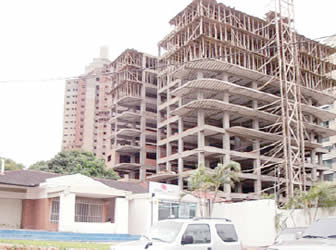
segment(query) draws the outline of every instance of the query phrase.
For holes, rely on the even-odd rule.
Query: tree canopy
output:
[[[64,174],[74,174],[79,173],[87,176],[94,177],[99,177],[113,179],[118,179],[119,177],[116,172],[111,169],[106,169],[104,160],[96,158],[93,153],[89,152],[79,151],[63,151],[58,153],[55,157],[48,161],[40,161],[32,165],[29,169],[37,170],[55,173]]]
[[[192,193],[198,197],[202,206],[204,205],[204,199],[209,200],[209,210],[208,212],[211,217],[213,206],[216,201],[217,196],[221,186],[229,185],[233,186],[235,182],[239,182],[239,178],[238,175],[241,171],[240,164],[233,161],[231,161],[225,164],[219,163],[216,168],[212,169],[204,167],[203,165],[199,165],[198,167],[191,175],[188,179],[188,188]],[[201,209],[201,215],[203,215],[203,211]]]
[[[336,207],[336,184],[333,182],[320,182],[315,184],[312,188],[307,191],[303,191],[297,190],[295,191],[295,195],[291,198],[284,204],[283,208],[288,209],[304,209],[307,214],[308,214],[310,223],[316,219],[318,208],[322,208],[326,209]]]
[[[4,158],[5,162],[5,169],[6,171],[11,170],[20,170],[24,169],[24,165],[20,163],[17,163],[13,160],[12,159]]]

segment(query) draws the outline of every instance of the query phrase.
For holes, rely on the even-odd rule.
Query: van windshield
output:
[[[170,221],[161,221],[156,224],[151,227],[151,228],[143,237],[151,240],[155,240],[165,242],[173,242],[176,238],[181,229],[183,224],[182,222]]]

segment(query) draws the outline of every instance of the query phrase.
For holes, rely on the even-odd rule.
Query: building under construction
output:
[[[126,175],[133,179],[145,180],[146,176],[155,173],[156,160],[157,108],[157,58],[137,51],[132,49],[126,49],[110,66],[110,73],[112,85],[110,95],[112,101],[110,122],[112,131],[110,136],[111,148],[111,158],[108,159],[108,166],[113,168],[123,177]]]
[[[306,189],[315,181],[323,179],[324,172],[331,170],[322,164],[322,155],[326,153],[321,143],[323,138],[336,135],[336,131],[323,126],[323,122],[336,118],[336,114],[320,108],[320,106],[335,102],[335,97],[328,94],[326,90],[335,86],[336,84],[327,74],[336,68],[328,59],[335,49],[304,37],[294,32],[294,8],[292,0],[280,1],[276,5],[274,11],[268,13],[265,20],[249,15],[212,0],[195,0],[170,20],[175,29],[159,42],[159,61],[157,147],[157,172],[146,179],[177,184],[182,188],[186,185],[185,179],[200,163],[212,169],[220,162],[237,161],[241,166],[240,182],[234,188],[224,187],[223,191],[233,199],[257,198],[263,193],[279,192],[280,196],[292,195],[295,188]],[[143,113],[144,109],[140,104],[145,101],[145,90],[137,90],[139,99],[134,98]],[[142,133],[146,130],[142,124],[137,133]],[[143,140],[136,150],[145,145]],[[123,103],[131,103],[133,99]]]

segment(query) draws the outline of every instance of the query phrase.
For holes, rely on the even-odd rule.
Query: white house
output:
[[[146,188],[143,188],[140,184],[132,183],[126,183],[104,179],[95,179],[79,174],[64,176],[55,174],[36,171],[8,171],[0,176],[0,228],[25,229],[32,229],[54,231],[96,233],[123,233],[127,234],[129,231],[129,198],[132,193],[142,192],[146,192]]]

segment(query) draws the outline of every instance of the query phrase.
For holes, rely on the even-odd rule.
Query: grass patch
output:
[[[111,244],[103,243],[91,243],[75,242],[71,242],[43,241],[23,240],[6,240],[0,239],[0,243],[13,245],[14,246],[28,246],[49,247],[55,247],[63,250],[66,249],[89,249],[104,250],[108,250],[110,245]]]

